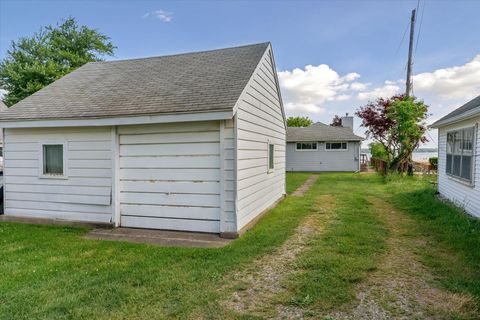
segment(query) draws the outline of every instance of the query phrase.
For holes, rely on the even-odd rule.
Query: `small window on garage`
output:
[[[274,151],[274,144],[269,143],[268,146],[268,167],[269,171],[274,169]]]
[[[317,149],[317,143],[315,142],[300,142],[296,143],[296,150],[299,151],[316,151]]]
[[[325,149],[330,151],[339,150],[347,150],[347,142],[327,142],[325,146]]]
[[[42,159],[43,165],[42,172],[44,176],[64,176],[64,145],[62,144],[43,144],[42,147],[43,158]]]

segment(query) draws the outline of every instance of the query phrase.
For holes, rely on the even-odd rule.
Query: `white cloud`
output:
[[[298,115],[311,114],[320,115],[325,113],[325,108],[323,108],[317,105],[313,104],[309,104],[297,103],[287,102],[285,105],[286,112],[290,115]]]
[[[389,97],[395,94],[400,92],[400,90],[399,83],[395,83],[390,81],[385,81],[384,85],[380,87],[374,88],[373,90],[369,91],[359,92],[357,96],[359,100],[374,100],[380,97]]]
[[[367,82],[359,82],[360,74],[353,72],[341,75],[328,65],[322,64],[317,66],[307,65],[306,67],[278,73],[287,115],[292,116],[298,115],[311,117],[315,121],[329,122],[334,114],[354,113],[359,107],[370,100],[374,100],[380,97],[388,97],[405,91],[405,80],[388,80],[376,87]],[[480,94],[480,54],[462,65],[444,68],[413,75],[413,92],[415,96],[425,101],[430,107],[429,111],[431,115],[427,123],[431,123]],[[430,142],[427,146],[436,147],[436,134],[433,130],[429,135]],[[362,134],[363,129],[357,126],[361,123],[357,118],[355,133]]]
[[[413,86],[415,94],[422,93],[426,93],[433,94],[443,99],[449,100],[460,99],[468,97],[474,97],[480,93],[480,53],[469,62],[463,65],[440,69],[430,72],[423,73],[413,76]]]
[[[412,78],[414,95],[421,98],[433,101],[438,105],[449,105],[448,101],[453,102],[457,100],[466,102],[470,99],[480,94],[480,55],[478,55],[464,65],[439,69],[429,72],[421,73],[413,76]],[[405,80],[389,81],[387,80],[382,86],[366,91],[359,92],[358,99],[363,100],[373,100],[379,97],[387,97],[397,93],[405,92],[404,86]]]
[[[318,66],[306,65],[303,69],[297,68],[291,71],[282,71],[278,73],[279,80],[286,105],[287,113],[296,115],[304,113],[317,115],[324,114],[326,109],[323,105],[329,101],[346,101],[351,99],[350,90],[350,86],[354,84],[355,87],[366,85],[358,82],[353,82],[361,76],[357,73],[353,72],[341,76],[334,70],[324,63]]]
[[[173,13],[162,10],[157,10],[149,12],[148,12],[143,15],[143,19],[148,18],[150,17],[158,19],[164,22],[170,22],[173,18]]]
[[[354,82],[350,85],[350,89],[357,91],[361,91],[366,90],[370,83],[366,83]]]

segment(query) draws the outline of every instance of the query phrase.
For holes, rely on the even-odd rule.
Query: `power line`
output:
[[[398,54],[402,46],[406,36],[407,30],[408,32],[409,23],[407,23],[402,37],[400,42],[396,50],[393,58],[387,73],[385,77],[383,82],[384,82],[388,79],[391,74],[396,60],[398,56]]]
[[[415,54],[417,50],[420,37],[424,13],[426,4],[426,0],[424,0],[422,8],[422,13],[420,18],[419,29],[418,33],[415,48],[415,52],[414,50]]]
[[[423,3],[421,16],[420,18],[419,29],[416,41],[414,52],[414,59],[415,57],[418,46],[421,32],[422,27],[423,17],[425,9],[426,4],[426,0],[424,0]],[[412,80],[412,95],[414,95],[414,84]],[[418,9],[420,0],[418,0],[417,7]]]

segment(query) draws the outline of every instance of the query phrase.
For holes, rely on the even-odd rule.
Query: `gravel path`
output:
[[[311,187],[317,180],[319,176],[317,175],[311,175],[305,182],[292,193],[292,196],[303,196]]]
[[[334,202],[334,198],[329,195],[320,195],[317,202],[316,210],[303,221],[300,226],[296,228],[295,232],[281,247],[271,254],[263,256],[245,269],[240,272],[233,275],[231,290],[234,291],[223,304],[229,309],[241,314],[256,315],[265,318],[277,318],[282,319],[303,318],[303,313],[302,309],[283,306],[277,306],[274,304],[275,296],[283,291],[282,284],[283,279],[294,271],[292,264],[300,254],[304,251],[309,240],[315,235],[323,231],[324,227],[330,219],[331,208]]]
[[[451,319],[457,316],[468,318],[472,317],[470,313],[474,302],[470,297],[452,293],[434,286],[434,277],[426,267],[420,262],[420,258],[416,252],[419,248],[427,246],[426,240],[411,232],[414,221],[404,214],[396,210],[384,200],[377,198],[370,198],[377,213],[383,217],[390,236],[387,242],[387,253],[376,271],[371,274],[368,279],[357,288],[357,300],[348,311],[334,312],[331,316],[335,319],[368,319],[372,320],[397,319]]]

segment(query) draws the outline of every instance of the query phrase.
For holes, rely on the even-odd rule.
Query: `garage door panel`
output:
[[[180,206],[203,207],[218,207],[220,202],[219,195],[186,194],[173,194],[151,193],[140,193],[122,192],[121,196],[123,203],[130,204],[154,204],[163,205]]]
[[[197,232],[220,233],[219,221],[199,220],[178,219],[162,218],[136,217],[129,216],[121,216],[121,225],[136,228],[140,228],[161,229],[168,230],[191,231]]]
[[[219,142],[219,131],[209,131],[207,132],[191,132],[169,133],[155,133],[149,134],[127,135],[120,135],[120,144],[140,144],[163,143],[181,143],[204,142]]]
[[[219,155],[220,150],[218,141],[211,143],[194,143],[172,144],[151,144],[129,145],[120,145],[120,156],[157,156],[166,155],[164,156],[173,155]]]
[[[204,156],[162,156],[126,157],[122,157],[120,161],[120,168],[173,168],[171,169],[180,168],[196,168],[201,169],[216,168],[220,168],[220,159],[219,155],[206,155]]]
[[[166,193],[183,193],[198,194],[196,193],[205,194],[220,194],[220,183],[217,181],[212,182],[174,181],[165,181],[151,180],[145,181],[123,180],[121,183],[121,190],[132,192]]]
[[[217,208],[209,208],[191,207],[185,206],[181,207],[177,206],[146,205],[124,204],[122,207],[122,215],[127,216],[153,217],[162,218],[190,219],[195,218],[195,220],[219,220],[219,212]]]
[[[125,180],[142,180],[177,181],[219,181],[220,177],[220,173],[219,169],[131,169],[125,168],[120,170],[120,179]]]

